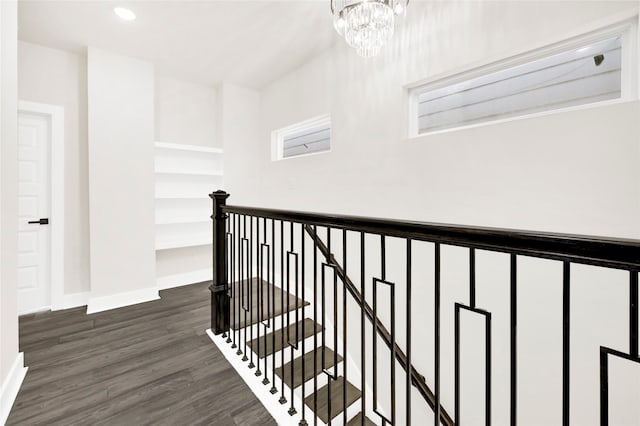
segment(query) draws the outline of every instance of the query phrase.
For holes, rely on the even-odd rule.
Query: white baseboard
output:
[[[104,311],[141,303],[160,299],[157,286],[128,292],[118,293],[113,295],[97,297],[90,297],[87,306],[87,314],[91,314]]]
[[[73,308],[86,305],[88,304],[90,297],[90,292],[77,292],[79,293],[65,294],[62,296],[62,300],[58,304],[54,304],[51,308],[53,311]]]
[[[213,272],[212,267],[203,269],[176,274],[169,275],[157,278],[157,285],[160,290],[201,282],[212,280]]]
[[[51,306],[44,306],[36,308],[30,309],[29,309],[22,311],[18,311],[18,316],[26,315],[31,314],[48,311],[52,309]]]
[[[6,422],[28,369],[27,367],[24,367],[24,361],[23,352],[18,353],[12,366],[0,389],[0,425],[4,425]]]

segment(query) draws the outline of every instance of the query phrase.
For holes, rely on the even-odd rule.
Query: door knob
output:
[[[47,218],[41,218],[41,219],[33,221],[30,221],[27,223],[32,224],[36,224],[45,225],[49,224],[49,219]]]

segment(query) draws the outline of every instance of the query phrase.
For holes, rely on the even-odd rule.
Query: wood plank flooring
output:
[[[62,311],[41,313],[20,317],[20,350],[25,352],[25,363],[29,370],[6,425],[230,425],[275,425],[275,422],[204,332],[210,322],[210,281],[162,291],[160,300],[86,316],[85,307]]]

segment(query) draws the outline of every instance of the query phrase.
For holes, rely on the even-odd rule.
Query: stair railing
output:
[[[213,243],[214,277],[211,292],[212,331],[225,337],[239,355],[250,353],[249,368],[254,368],[253,352],[269,351],[276,347],[276,317],[283,332],[279,335],[282,352],[280,356],[281,391],[276,388],[276,352],[270,356],[272,379],[267,378],[269,356],[264,358],[264,384],[272,384],[271,393],[281,393],[280,402],[285,405],[289,396],[289,415],[301,415],[300,425],[308,424],[305,406],[295,406],[295,401],[301,401],[312,410],[314,425],[323,410],[328,411],[321,420],[330,425],[338,408],[345,425],[354,414],[348,412],[348,388],[347,353],[342,353],[341,401],[328,397],[323,408],[319,403],[318,373],[313,378],[313,393],[306,390],[305,357],[301,357],[302,368],[301,389],[295,391],[295,353],[305,353],[305,314],[307,309],[305,289],[313,287],[313,322],[320,325],[323,348],[328,325],[332,325],[333,351],[327,358],[324,349],[313,356],[313,367],[326,375],[327,385],[322,388],[332,395],[331,384],[337,381],[340,343],[343,351],[347,348],[347,291],[358,306],[361,328],[360,339],[361,415],[359,423],[365,425],[365,415],[373,415],[375,424],[398,424],[396,363],[405,371],[406,396],[414,386],[433,411],[433,425],[461,425],[460,376],[460,315],[463,310],[480,315],[485,320],[485,425],[492,422],[492,313],[478,306],[476,299],[476,254],[478,250],[509,254],[509,424],[518,424],[518,266],[520,258],[527,257],[547,259],[562,263],[562,272],[562,416],[562,426],[570,425],[571,317],[571,264],[583,264],[628,271],[629,340],[627,350],[600,346],[600,425],[609,425],[608,358],[615,357],[638,363],[638,272],[640,268],[640,241],[584,236],[379,219],[226,205],[227,193],[219,191],[213,193]],[[441,402],[441,289],[442,245],[468,248],[468,303],[456,302],[454,308],[454,384],[453,419],[448,415]],[[419,306],[433,315],[433,370],[432,387],[416,370],[412,361],[412,248],[422,241],[433,245],[433,307]],[[390,355],[388,394],[380,396],[377,357],[378,336],[387,345]],[[348,259],[347,233],[359,235],[360,281],[360,289],[347,274]],[[403,282],[406,300],[395,300],[395,285],[387,273],[390,262],[401,262],[406,272]],[[378,288],[389,288],[390,331],[378,316]],[[396,305],[405,305],[406,340],[401,343],[396,340]],[[372,236],[378,240],[379,270],[365,272]],[[403,239],[405,248],[400,258],[386,259],[387,240]],[[405,396],[401,424],[425,424],[425,418],[412,419],[412,399]],[[343,260],[339,264],[332,249],[332,235],[337,236]],[[373,335],[367,341],[365,319],[372,324]],[[291,381],[290,394],[285,395],[284,383],[288,373]],[[369,368],[372,374],[372,396],[367,397]],[[368,345],[372,345],[373,363],[367,361]],[[305,234],[311,238],[312,254],[308,250]],[[314,332],[314,351],[318,346],[318,334]],[[326,230],[324,242],[319,234],[318,228]],[[283,371],[286,360],[291,369],[289,373]],[[281,295],[279,308],[276,302],[276,292]],[[367,287],[373,290],[367,300]],[[257,376],[262,374],[258,360]],[[290,356],[285,356],[284,349],[290,349]],[[319,262],[318,250],[325,259]],[[253,344],[247,349],[248,337]],[[327,290],[330,294],[327,310]],[[331,403],[341,406],[332,409]]]

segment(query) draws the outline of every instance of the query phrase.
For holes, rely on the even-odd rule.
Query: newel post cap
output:
[[[214,199],[217,201],[222,201],[226,200],[229,196],[230,194],[223,190],[217,190],[210,194],[209,193],[210,198]]]

